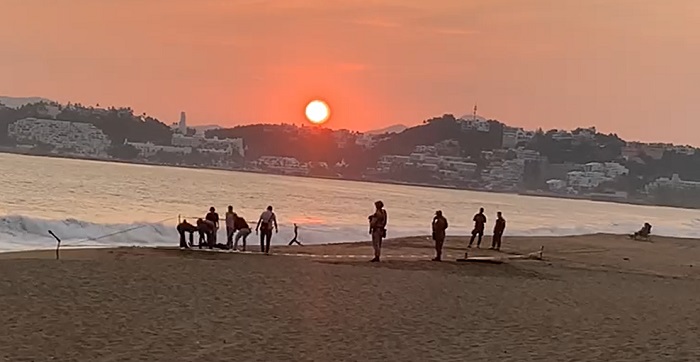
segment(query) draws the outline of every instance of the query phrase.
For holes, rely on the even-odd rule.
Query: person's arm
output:
[[[272,216],[272,220],[275,228],[275,232],[278,233],[278,227],[276,217],[276,216],[273,212]]]
[[[445,229],[449,228],[448,227],[448,222],[446,218],[444,219],[445,221]]]
[[[259,232],[259,228],[262,221],[262,215],[261,215],[257,223],[255,230],[256,234]]]

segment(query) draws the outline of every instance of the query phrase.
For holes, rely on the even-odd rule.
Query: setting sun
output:
[[[306,107],[305,112],[307,119],[311,122],[315,124],[319,124],[323,123],[329,119],[330,113],[330,109],[328,105],[324,101],[318,100],[312,100]]]

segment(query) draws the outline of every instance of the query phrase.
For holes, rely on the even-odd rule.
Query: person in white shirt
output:
[[[261,252],[268,254],[270,249],[270,244],[272,236],[272,230],[274,225],[275,232],[278,233],[278,227],[276,217],[273,211],[273,206],[268,206],[266,211],[261,214],[256,227],[256,233],[260,235]]]
[[[233,246],[233,239],[235,231],[234,223],[235,219],[235,214],[233,211],[233,207],[229,204],[228,209],[225,215],[225,219],[227,238],[227,246],[230,250]]]

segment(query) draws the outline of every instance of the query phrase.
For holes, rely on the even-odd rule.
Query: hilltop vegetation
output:
[[[384,155],[410,155],[418,145],[444,145],[448,155],[461,157],[478,165],[477,174],[489,163],[483,151],[502,149],[505,125],[495,120],[480,121],[483,129],[469,127],[466,122],[449,114],[425,120],[420,125],[389,133],[368,135],[346,130],[336,130],[307,126],[257,124],[221,129],[210,129],[205,132],[206,137],[243,138],[245,146],[245,160],[237,160],[237,164],[254,161],[263,156],[277,156],[294,158],[303,163],[324,163],[331,166],[342,164],[334,173],[347,177],[362,177]],[[630,144],[615,134],[592,133],[589,137],[557,137],[561,132],[538,130],[532,137],[518,143],[517,147],[537,151],[547,162],[529,162],[524,170],[522,183],[529,189],[545,188],[547,164],[585,164],[591,162],[617,162],[629,169],[629,174],[618,178],[614,184],[606,183],[596,189],[602,190],[611,189],[639,192],[649,183],[659,178],[678,174],[682,180],[700,181],[700,153],[676,152],[672,146],[655,158],[642,153],[636,157],[623,157],[623,149]],[[12,108],[0,106],[0,145],[13,146],[13,140],[8,137],[7,126],[11,123],[27,117],[44,118],[89,123],[100,129],[113,142],[109,153],[112,157],[129,160],[136,158],[139,150],[123,144],[125,140],[136,142],[151,142],[157,145],[170,145],[173,133],[169,126],[155,118],[144,114],[136,116],[131,108],[111,108],[89,107],[78,104],[63,105],[53,102],[41,101]],[[185,156],[159,151],[151,161],[172,164],[207,165],[212,156],[195,151]],[[676,204],[694,199],[694,194],[675,193],[670,196],[667,190],[654,195],[659,200],[676,200]],[[401,178],[430,180],[429,175],[418,175],[419,171],[412,169],[404,169]],[[504,159],[514,159],[514,154],[511,149]],[[591,130],[578,129],[570,133],[574,135]],[[192,135],[195,129],[188,129],[188,135]]]

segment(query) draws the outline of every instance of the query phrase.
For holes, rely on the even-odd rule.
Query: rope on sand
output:
[[[319,254],[297,253],[269,253],[269,255],[277,256],[298,257],[303,257],[315,259],[362,259],[370,257],[365,254]],[[490,256],[481,256],[473,257],[470,259],[516,260],[531,259],[540,260],[543,258],[543,247],[539,251],[523,255],[511,255],[488,257]],[[260,255],[265,255],[262,252],[225,250],[215,249],[182,249],[186,250],[235,254]],[[385,254],[381,258],[395,259],[393,258],[404,259],[414,259],[431,258],[433,255],[421,254]],[[455,254],[445,254],[444,257],[449,258],[460,258]]]
[[[48,231],[49,234],[56,239],[57,243],[56,252],[56,259],[60,258],[59,250],[62,245],[65,247],[105,247],[105,245],[99,244],[84,244],[84,242],[90,241],[94,241],[120,234],[125,233],[139,229],[154,226],[151,224],[159,224],[171,220],[176,220],[179,216],[177,217],[169,217],[152,223],[139,225],[99,236],[95,237],[91,237],[80,240],[72,244],[62,244],[61,240],[53,231],[49,230]]]

